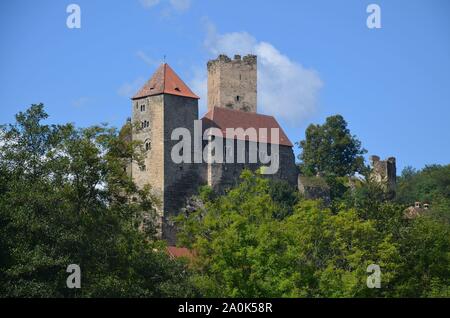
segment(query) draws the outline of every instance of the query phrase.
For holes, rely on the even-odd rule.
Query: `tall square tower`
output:
[[[231,59],[225,55],[220,55],[217,59],[209,61],[207,65],[208,71],[208,93],[207,97],[208,111],[212,110],[215,107],[221,107],[255,113],[257,112],[257,60],[256,55],[246,55],[242,59],[240,55],[236,55]]]
[[[186,128],[192,136],[194,132],[194,121],[198,119],[198,98],[170,67],[168,64],[162,64],[157,70],[152,77],[139,91],[132,99],[132,120],[133,124],[132,139],[142,141],[145,151],[145,163],[143,167],[133,162],[131,166],[131,175],[137,186],[141,188],[149,184],[153,195],[158,198],[159,204],[157,208],[159,219],[159,230],[162,239],[166,240],[169,244],[174,245],[176,240],[176,231],[170,219],[179,213],[180,209],[184,206],[186,199],[196,192],[201,181],[201,165],[188,162],[175,163],[171,156],[172,147],[179,141],[172,140],[172,132],[178,128]],[[191,157],[193,157],[193,149],[191,149]]]

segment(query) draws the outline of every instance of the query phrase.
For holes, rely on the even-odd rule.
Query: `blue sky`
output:
[[[16,112],[26,109],[32,103],[44,102],[51,122],[72,122],[84,126],[106,122],[118,127],[130,116],[131,108],[129,97],[154,71],[165,55],[168,63],[197,94],[204,96],[206,69],[206,62],[218,53],[255,53],[259,54],[258,105],[260,111],[276,116],[292,141],[302,140],[308,123],[322,123],[328,115],[342,114],[370,154],[377,154],[383,157],[396,156],[399,171],[407,164],[419,168],[432,163],[449,164],[450,155],[450,2],[444,0],[374,1],[282,1],[246,1],[158,0],[103,1],[99,0],[45,1],[0,1],[0,123],[12,122]],[[72,2],[81,7],[81,29],[68,29],[66,8]],[[366,8],[372,2],[381,7],[381,29],[368,29]]]

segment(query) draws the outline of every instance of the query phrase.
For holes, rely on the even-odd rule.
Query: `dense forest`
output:
[[[156,239],[155,207],[159,204],[149,188],[137,189],[124,168],[131,159],[142,165],[142,145],[123,137],[127,133],[105,125],[79,129],[72,124],[50,125],[43,105],[39,104],[17,114],[15,123],[2,125],[0,131],[0,297],[450,297],[450,165],[430,165],[419,171],[407,166],[398,177],[395,197],[388,196],[383,186],[370,178],[371,169],[364,160],[365,150],[357,137],[351,134],[342,115],[330,116],[323,125],[311,125],[306,129],[305,140],[300,141],[299,169],[304,176],[321,176],[330,192],[330,201],[308,199],[284,182],[263,178],[258,172],[244,171],[237,185],[223,194],[214,193],[209,187],[203,187],[174,221],[179,228],[178,245],[190,248],[195,257],[174,259],[168,255],[165,243]],[[66,285],[68,264],[79,264],[81,269],[81,288],[69,289]],[[377,264],[381,271],[381,286],[374,288],[367,287],[367,266]],[[405,210],[417,201],[427,202],[430,207],[414,217],[405,217]]]

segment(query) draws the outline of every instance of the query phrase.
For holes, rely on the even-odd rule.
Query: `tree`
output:
[[[0,133],[0,286],[0,297],[146,297],[185,296],[193,294],[185,263],[170,260],[165,252],[164,245],[153,238],[154,228],[153,220],[154,202],[147,189],[137,189],[124,168],[130,160],[141,161],[138,144],[128,143],[120,137],[115,129],[104,126],[77,129],[72,125],[45,125],[41,122],[48,117],[42,104],[33,105],[25,112],[17,114],[15,124],[3,126]],[[66,284],[66,269],[69,264],[78,264],[81,269],[81,289],[67,289]],[[145,233],[137,229],[142,223],[145,215],[147,220]]]
[[[418,171],[410,167],[407,167],[403,170],[398,182],[396,197],[396,201],[405,205],[412,205],[416,200],[425,203],[429,203],[430,207],[433,212],[449,222],[450,220],[450,165],[429,165]]]
[[[298,158],[301,160],[301,170],[303,174],[312,175],[319,173],[336,176],[344,176],[351,175],[357,172],[360,173],[365,173],[364,159],[362,155],[366,153],[365,149],[361,148],[361,142],[353,135],[351,135],[350,131],[347,127],[347,123],[341,115],[336,115],[327,118],[325,124],[321,125],[315,125],[311,124],[306,130],[305,140],[300,141],[299,145],[302,151]]]
[[[204,189],[200,195],[203,203],[200,208],[190,214],[178,216],[177,220],[180,230],[179,243],[192,248],[196,251],[195,278],[196,285],[205,296],[226,297],[347,297],[382,296],[384,291],[368,289],[366,285],[366,267],[374,262],[383,266],[384,284],[388,285],[394,279],[400,256],[398,247],[389,233],[377,231],[376,221],[361,218],[355,209],[343,207],[335,213],[321,205],[319,201],[298,201],[292,208],[292,214],[279,218],[276,213],[281,207],[272,197],[271,183],[266,179],[245,170],[241,177],[241,183],[224,195],[216,197],[210,195],[210,190]]]

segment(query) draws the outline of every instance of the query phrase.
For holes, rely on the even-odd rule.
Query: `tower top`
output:
[[[246,112],[251,112],[256,113],[257,109],[257,59],[256,55],[247,55],[243,57],[236,55],[232,59],[225,55],[219,55],[217,59],[211,60],[207,63],[208,75],[208,111],[215,107],[229,108]]]
[[[153,75],[132,98],[133,100],[155,95],[164,94],[168,94],[192,98],[199,99],[199,97],[191,91],[191,90],[181,79],[173,70],[167,63],[162,63],[158,68]]]

